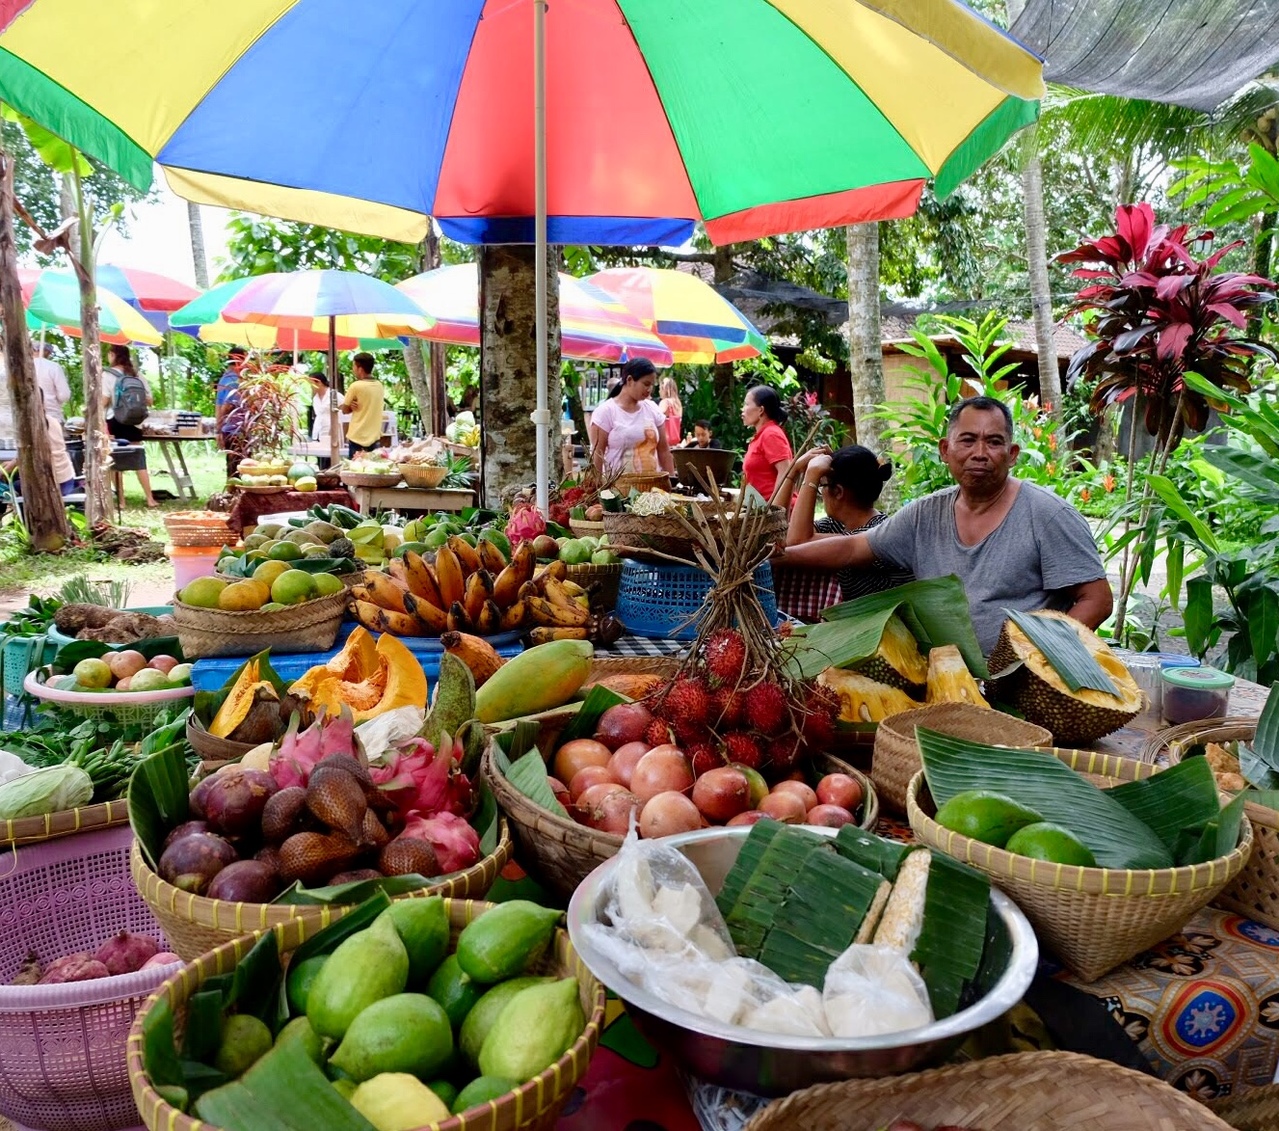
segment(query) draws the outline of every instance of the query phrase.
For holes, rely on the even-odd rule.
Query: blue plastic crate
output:
[[[643,637],[683,640],[693,640],[697,634],[696,620],[713,585],[711,577],[698,567],[650,563],[625,558],[622,568],[615,614],[630,633]],[[755,571],[754,583],[764,611],[771,624],[779,622],[770,564],[764,561]]]
[[[284,681],[290,682],[299,678],[312,667],[326,662],[339,652],[356,624],[343,622],[333,648],[328,651],[271,655],[271,666]],[[221,688],[247,657],[215,657],[196,660],[192,670],[192,683],[197,691],[215,691]],[[429,680],[437,679],[443,649],[437,638],[419,637],[401,637],[401,642],[416,656]],[[487,638],[502,657],[517,655],[524,648],[516,632],[509,632]]]

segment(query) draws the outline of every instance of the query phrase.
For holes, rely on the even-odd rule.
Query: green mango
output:
[[[319,1035],[340,1040],[360,1012],[377,1001],[403,992],[407,983],[409,968],[408,954],[391,918],[384,911],[371,926],[347,938],[333,952],[316,976],[307,995],[307,1018]]]
[[[586,1022],[579,998],[579,986],[576,978],[567,978],[522,990],[503,1009],[485,1038],[477,1065],[484,1076],[509,1079],[524,1083],[555,1063],[573,1044],[583,1032]]]
[[[510,542],[503,531],[495,527],[486,527],[480,531],[479,539],[490,542],[500,550],[505,558],[509,561],[512,553]]]
[[[1041,815],[1005,795],[989,790],[968,790],[955,795],[938,810],[935,820],[944,828],[987,844],[1002,848],[1013,834],[1023,827],[1043,820]]]

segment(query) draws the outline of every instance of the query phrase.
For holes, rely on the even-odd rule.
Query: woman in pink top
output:
[[[682,438],[682,403],[679,397],[677,384],[673,378],[666,377],[661,380],[660,387],[661,398],[659,407],[664,417],[668,443],[672,446],[678,445]]]
[[[642,358],[629,360],[621,369],[622,379],[607,401],[594,411],[589,425],[593,462],[597,468],[619,468],[625,473],[673,473],[674,467],[662,412],[652,398],[653,385],[656,379],[656,370],[652,362]]]
[[[773,496],[779,480],[794,459],[791,445],[781,425],[788,418],[778,395],[773,389],[763,385],[752,388],[746,395],[740,417],[746,426],[755,429],[755,435],[749,442],[743,461],[743,483],[755,488],[765,500],[774,501]],[[789,506],[789,499],[780,504]]]

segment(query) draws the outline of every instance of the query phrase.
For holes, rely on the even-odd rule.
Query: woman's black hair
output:
[[[317,380],[327,388],[329,385],[328,376],[322,371],[313,371],[307,375],[311,380]]]
[[[788,414],[782,405],[780,398],[775,390],[765,385],[759,385],[750,389],[747,394],[771,421],[781,425],[787,420]]]
[[[657,374],[657,368],[650,359],[640,357],[630,359],[621,366],[621,381],[618,388],[631,381],[638,381],[648,376]]]
[[[867,447],[853,444],[842,447],[833,453],[827,476],[828,484],[842,488],[862,507],[872,507],[879,497],[884,484],[891,476],[893,469],[891,461],[886,460],[882,462]]]

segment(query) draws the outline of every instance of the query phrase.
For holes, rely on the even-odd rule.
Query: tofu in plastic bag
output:
[[[926,985],[907,957],[899,950],[879,945],[853,944],[832,963],[826,974],[822,998],[831,1032],[835,1037],[863,1037],[904,1031],[930,1024],[934,1018]]]

